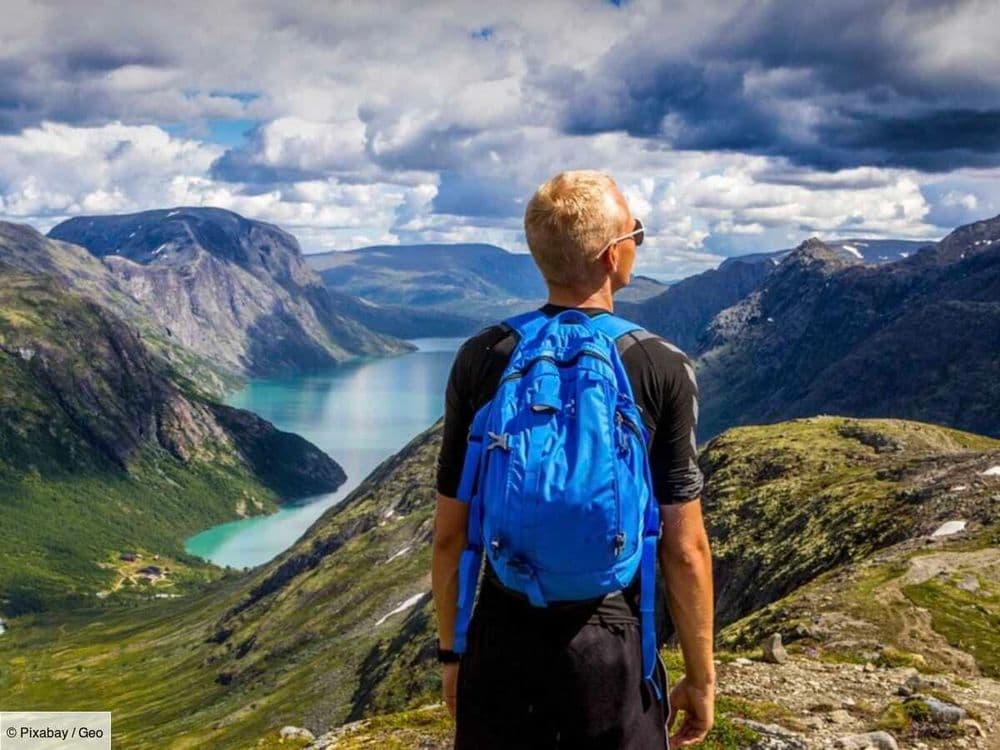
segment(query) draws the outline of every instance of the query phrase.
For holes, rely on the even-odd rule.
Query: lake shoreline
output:
[[[329,369],[248,380],[244,386],[226,397],[226,405],[247,409],[274,423],[277,428],[303,436],[343,466],[348,478],[334,491],[282,502],[276,511],[239,518],[209,527],[185,539],[184,551],[221,567],[252,568],[267,562],[288,548],[328,509],[345,499],[379,464],[438,419],[443,411],[446,381],[455,353],[465,337],[408,339],[417,349],[389,357],[358,357]]]

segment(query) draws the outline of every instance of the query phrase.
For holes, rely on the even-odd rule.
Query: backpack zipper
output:
[[[630,419],[621,414],[621,412],[617,412],[621,417],[621,419],[629,428],[640,440],[641,442],[645,442],[641,431],[639,427]]]
[[[641,443],[645,442],[641,432],[636,424],[618,409],[615,409],[616,438],[619,442],[619,448],[627,450],[627,446],[622,431],[622,424],[626,425],[639,439]],[[614,553],[617,558],[625,548],[627,536],[622,529],[620,489],[616,487],[616,528],[617,532],[614,539]]]

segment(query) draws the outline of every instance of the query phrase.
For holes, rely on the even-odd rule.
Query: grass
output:
[[[982,592],[966,592],[952,583],[933,579],[918,585],[905,586],[903,590],[904,595],[916,605],[927,609],[931,614],[933,629],[946,638],[951,645],[972,655],[983,674],[995,678],[1000,678],[1000,593],[995,585]]]
[[[276,497],[240,467],[198,462],[182,465],[170,456],[149,454],[129,472],[104,471],[71,478],[47,479],[0,470],[0,503],[5,519],[0,528],[0,546],[4,551],[0,575],[1,609],[9,616],[58,606],[79,605],[114,583],[118,576],[113,566],[121,552],[142,549],[161,555],[174,571],[173,579],[183,591],[219,575],[219,568],[183,551],[184,538],[212,525],[234,519],[236,503],[249,498],[258,499],[266,510],[277,508]]]
[[[905,471],[929,457],[966,456],[981,450],[1000,448],[1000,441],[933,425],[889,419],[859,420],[836,417],[815,417],[772,425],[739,427],[714,438],[705,448],[701,463],[709,478],[704,498],[716,564],[726,575],[726,596],[720,601],[719,616],[725,625],[775,602],[820,575],[914,535],[920,527],[925,509],[908,498]],[[746,631],[746,638],[728,643],[733,647],[747,647],[764,635],[761,631]]]
[[[874,730],[881,730],[889,732],[898,739],[913,739],[928,738],[945,739],[960,736],[965,732],[957,725],[943,725],[933,721],[931,711],[927,703],[919,698],[909,698],[904,701],[889,703],[873,726]]]

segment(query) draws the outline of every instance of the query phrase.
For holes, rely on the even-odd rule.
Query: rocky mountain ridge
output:
[[[236,373],[247,375],[275,374],[331,365],[357,355],[386,355],[411,350],[410,344],[370,330],[340,310],[336,301],[305,263],[299,244],[292,235],[271,224],[250,220],[224,209],[178,207],[117,216],[79,216],[61,223],[51,230],[48,237],[82,246],[105,264],[121,287],[140,303],[180,345]]]
[[[74,292],[101,305],[132,325],[148,347],[169,362],[177,376],[184,378],[190,388],[210,394],[220,394],[234,386],[237,381],[225,368],[183,346],[155,316],[126,289],[103,262],[78,245],[49,239],[28,225],[0,222],[0,262],[10,269],[53,277]]]
[[[934,244],[935,240],[912,240],[856,238],[826,240],[825,243],[835,254],[843,259],[853,262],[857,261],[869,264],[891,263],[909,257],[928,245]],[[775,251],[750,253],[729,258],[720,265],[720,269],[730,262],[765,263],[776,265],[787,255],[792,252],[794,248]]]
[[[958,228],[939,243],[895,263],[873,266],[846,261],[816,239],[810,240],[788,255],[746,298],[716,315],[696,352],[702,400],[701,434],[707,438],[734,424],[773,421],[819,413],[917,418],[995,435],[1000,433],[1000,390],[996,373],[1000,371],[1000,217]]]

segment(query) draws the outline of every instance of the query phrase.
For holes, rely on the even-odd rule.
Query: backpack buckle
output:
[[[498,434],[488,430],[487,434],[490,440],[487,446],[487,451],[498,447],[504,450],[510,450],[509,442],[510,434],[505,432]]]

